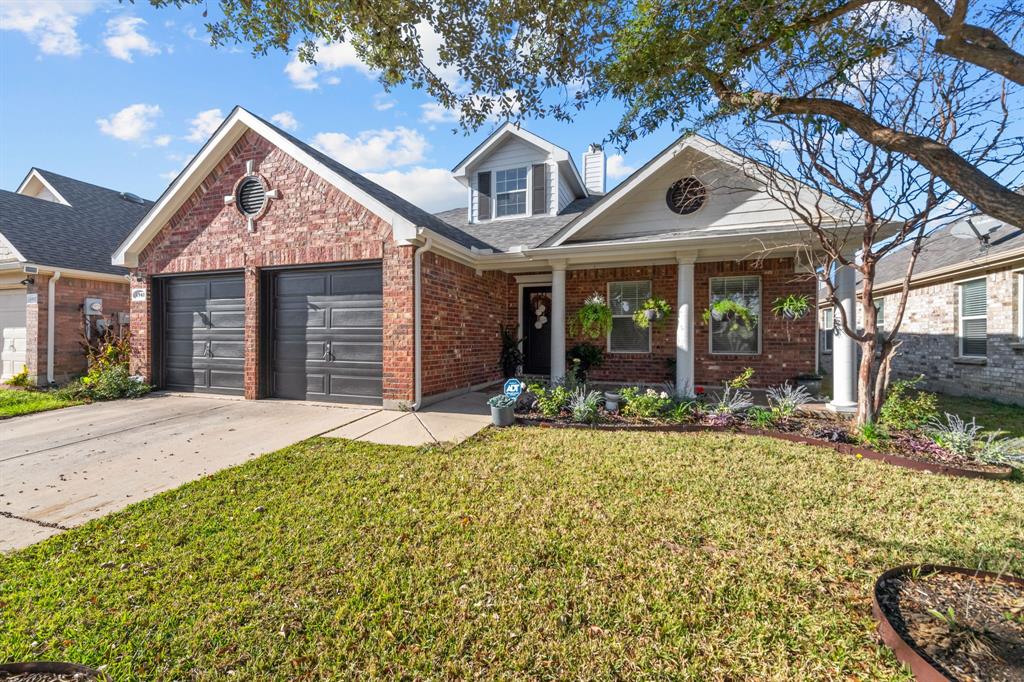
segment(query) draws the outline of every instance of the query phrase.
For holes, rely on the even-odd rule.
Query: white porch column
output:
[[[565,375],[565,354],[566,322],[565,318],[566,266],[564,262],[552,263],[552,275],[551,348],[551,382],[555,383],[563,379]]]
[[[834,337],[833,348],[833,399],[828,407],[836,411],[847,412],[856,410],[857,401],[856,378],[857,372],[856,363],[857,345],[854,339],[840,330]],[[856,330],[856,284],[854,268],[843,266],[836,270],[836,294],[842,307],[845,311],[849,327]],[[837,330],[841,324],[840,313],[836,310],[834,317]]]
[[[678,391],[682,391],[685,386],[691,393],[694,388],[694,352],[693,345],[694,323],[693,301],[694,295],[694,257],[679,255],[677,259],[677,294],[676,365],[675,384]]]

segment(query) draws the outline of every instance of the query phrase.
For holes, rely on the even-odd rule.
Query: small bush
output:
[[[889,439],[889,435],[883,426],[877,423],[872,422],[861,425],[857,434],[858,441],[862,444],[876,449],[885,445]]]
[[[912,379],[896,380],[891,386],[886,400],[881,409],[880,420],[890,428],[901,430],[912,430],[923,426],[938,416],[937,395],[917,389],[917,385],[924,379],[924,374]]]
[[[667,419],[675,423],[682,423],[691,421],[699,414],[699,402],[692,400],[679,400],[668,410]]]
[[[975,457],[978,461],[992,465],[1008,465],[1015,468],[1024,468],[1024,438],[1003,438],[1004,432],[994,432],[987,434],[986,439],[978,444],[975,450]]]
[[[756,428],[765,429],[772,429],[776,424],[777,416],[774,410],[762,407],[751,407],[746,414],[746,420],[748,424]]]
[[[130,349],[130,337],[126,334],[119,336],[111,332],[107,334],[96,345],[84,344],[89,365],[86,375],[70,383],[57,391],[58,396],[71,400],[96,400],[100,401],[139,397],[149,392],[152,387],[131,374],[129,367]]]
[[[768,400],[778,415],[784,418],[793,416],[797,411],[799,407],[813,401],[805,386],[794,386],[786,383],[780,386],[770,387],[767,391]]]
[[[29,372],[27,366],[23,365],[23,369],[19,372],[8,379],[6,383],[11,386],[24,387],[29,386]]]
[[[559,416],[561,412],[567,405],[571,397],[571,393],[564,385],[557,385],[550,388],[538,383],[529,384],[528,391],[536,398],[536,407],[543,415],[550,418]]]
[[[659,391],[652,388],[630,387],[619,392],[625,402],[620,411],[623,416],[630,418],[650,419],[662,416],[672,408],[673,402],[672,396],[666,391]]]
[[[571,412],[573,421],[580,423],[593,423],[597,421],[599,414],[599,410],[602,400],[600,392],[596,391],[587,391],[585,387],[580,386],[571,395],[568,406]]]
[[[726,385],[724,391],[716,396],[715,400],[709,406],[709,412],[713,415],[725,415],[736,416],[753,406],[752,397],[750,393],[740,389],[730,384]]]

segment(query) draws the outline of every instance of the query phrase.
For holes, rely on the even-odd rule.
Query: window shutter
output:
[[[535,215],[548,213],[547,194],[546,164],[533,164],[532,213]]]
[[[478,220],[486,220],[491,218],[491,172],[482,172],[478,174],[478,211],[477,216]]]

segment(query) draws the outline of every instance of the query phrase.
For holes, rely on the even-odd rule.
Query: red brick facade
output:
[[[428,396],[501,380],[500,359],[501,347],[500,326],[514,325],[516,320],[516,286],[512,277],[504,273],[491,271],[478,274],[473,269],[439,255],[427,252],[422,258],[422,345],[423,395]]]
[[[80,344],[84,340],[85,320],[83,311],[86,298],[98,298],[102,300],[102,314],[105,319],[116,322],[118,313],[128,312],[129,307],[127,279],[124,283],[109,281],[93,280],[63,276],[54,283],[55,296],[54,307],[54,369],[53,374],[55,381],[62,382],[82,373],[86,370],[85,354]],[[33,276],[34,283],[27,286],[27,293],[37,295],[37,303],[26,307],[26,363],[30,374],[40,386],[47,381],[47,369],[49,284],[51,276],[38,274]]]
[[[395,245],[389,225],[356,201],[251,130],[244,135],[140,255],[138,268],[133,272],[133,288],[148,287],[152,275],[225,270],[244,270],[246,285],[246,398],[258,398],[259,318],[259,269],[272,266],[311,265],[373,260],[383,261],[384,317],[383,399],[410,402],[413,397],[413,328],[412,247]],[[256,169],[280,195],[257,222],[255,233],[248,233],[245,219],[232,206],[224,204],[223,197],[231,194],[238,178],[246,173],[246,161],[253,161]],[[151,295],[145,303],[133,303],[132,311],[134,370],[151,377],[150,336]]]

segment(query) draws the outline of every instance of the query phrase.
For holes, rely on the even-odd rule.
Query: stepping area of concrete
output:
[[[313,436],[322,435],[386,444],[419,446],[448,441],[460,441],[487,426],[490,414],[482,394],[467,394],[413,413],[368,407],[281,400],[249,401],[220,397],[158,393],[140,399],[98,403],[0,420],[0,552],[22,547],[187,482]]]

